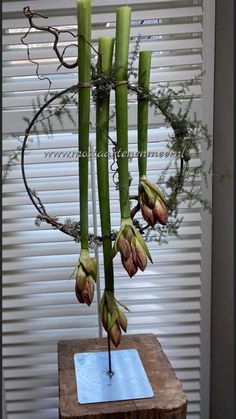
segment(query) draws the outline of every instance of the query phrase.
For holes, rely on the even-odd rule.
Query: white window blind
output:
[[[4,200],[3,219],[4,262],[3,293],[3,363],[8,419],[58,419],[57,356],[57,341],[63,339],[98,337],[99,332],[96,297],[90,308],[78,304],[74,292],[74,279],[69,279],[79,256],[79,245],[65,235],[43,223],[37,228],[34,223],[36,213],[26,193],[22,180],[19,164],[15,164],[3,185]],[[148,243],[155,263],[130,280],[121,265],[119,257],[115,258],[116,289],[117,297],[130,307],[128,333],[152,332],[156,334],[169,358],[188,396],[188,419],[206,419],[207,406],[201,406],[202,385],[208,391],[202,366],[209,368],[204,352],[209,350],[206,338],[209,313],[202,310],[206,304],[201,296],[209,287],[210,259],[204,244],[209,230],[202,228],[202,207],[197,203],[190,209],[186,203],[181,205],[180,213],[184,218],[179,233],[181,238],[170,238],[167,244]],[[141,35],[140,50],[153,50],[151,81],[153,88],[159,83],[169,82],[170,86],[178,90],[183,82],[198,76],[203,69],[207,69],[202,82],[195,83],[189,90],[189,95],[195,94],[191,115],[212,122],[212,99],[206,86],[207,80],[213,80],[212,56],[208,58],[209,49],[207,36],[214,28],[209,7],[200,0],[147,1],[119,0],[114,3],[110,0],[93,0],[92,41],[95,48],[100,35],[114,35],[115,10],[119,5],[130,4],[132,8],[132,21],[130,51],[134,48],[137,37]],[[21,10],[28,5],[35,11],[50,16],[45,24],[76,31],[76,0],[42,1],[3,1],[3,145],[5,162],[11,150],[19,145],[13,134],[22,136],[26,127],[23,117],[32,115],[32,100],[39,96],[42,101],[48,87],[47,81],[39,81],[35,75],[35,66],[27,61],[26,48],[21,45],[20,38],[29,25]],[[45,156],[45,151],[77,151],[77,132],[67,117],[63,131],[58,121],[53,121],[55,136],[46,136],[42,131],[39,141],[34,138],[26,157],[26,172],[30,187],[36,190],[46,207],[49,214],[57,215],[62,221],[69,217],[79,220],[78,189],[78,164],[75,158],[62,155],[58,158]],[[40,32],[32,32],[30,36],[32,58],[40,62],[40,74],[50,77],[54,92],[77,83],[77,71],[63,68],[56,72],[58,64],[53,51],[51,35]],[[171,130],[164,126],[162,117],[150,110],[149,125],[149,150],[157,152],[164,149]],[[136,102],[133,94],[129,99],[129,135],[130,151],[135,151],[137,139],[136,126]],[[167,159],[149,158],[148,167],[150,180],[156,181],[168,163]],[[114,229],[119,228],[119,212],[116,189],[111,185],[111,200],[112,222]],[[132,180],[131,193],[136,192],[138,183],[137,162],[135,158],[129,163]],[[89,193],[89,224],[93,232],[93,211],[91,181],[90,176]],[[73,48],[67,50],[67,61],[75,62],[77,50]],[[68,35],[64,35],[60,45],[62,49],[74,40]],[[102,255],[100,250],[100,266],[101,286],[103,290]],[[93,128],[95,123],[95,109],[92,104],[91,120]],[[115,139],[115,122],[111,121],[111,137]],[[71,112],[76,121],[77,110],[72,105]],[[199,159],[193,158],[190,165],[199,165]],[[95,135],[91,129],[90,141],[94,145]],[[201,324],[201,318],[208,320]],[[111,98],[114,106],[114,94]],[[201,185],[201,178],[196,181]]]

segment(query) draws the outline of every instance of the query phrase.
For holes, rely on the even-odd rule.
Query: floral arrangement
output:
[[[103,326],[112,342],[117,347],[121,341],[122,331],[127,331],[127,320],[124,311],[129,309],[115,297],[113,260],[119,252],[122,264],[128,275],[132,278],[139,270],[144,271],[148,262],[152,263],[152,258],[147,244],[151,239],[160,243],[172,234],[177,234],[181,220],[178,215],[178,208],[181,201],[186,200],[191,207],[192,202],[200,201],[205,209],[210,209],[209,203],[201,198],[201,190],[196,188],[195,182],[196,176],[206,174],[203,163],[193,169],[190,164],[191,155],[198,155],[200,141],[205,140],[210,147],[210,138],[206,127],[196,120],[191,120],[189,116],[192,101],[191,97],[186,109],[180,109],[176,115],[174,111],[173,100],[181,103],[191,83],[185,83],[177,93],[166,85],[153,92],[150,87],[151,51],[139,51],[139,41],[129,63],[129,48],[131,8],[127,6],[118,8],[116,18],[116,38],[108,37],[99,38],[97,52],[91,44],[91,0],[77,0],[78,12],[78,61],[68,64],[64,58],[65,48],[62,54],[58,50],[58,42],[61,31],[55,28],[35,25],[33,20],[35,16],[44,17],[26,7],[24,12],[30,23],[30,28],[22,38],[22,42],[27,46],[28,57],[31,62],[29,46],[24,40],[32,28],[49,32],[55,36],[54,49],[61,66],[69,68],[78,68],[78,80],[77,84],[55,94],[51,94],[49,78],[49,89],[43,104],[39,102],[33,103],[34,117],[30,120],[26,118],[27,127],[23,143],[10,158],[6,173],[20,152],[23,179],[28,195],[39,213],[35,223],[47,222],[81,244],[80,254],[75,270],[75,293],[79,302],[90,305],[93,299],[97,272],[97,260],[90,255],[90,247],[103,246],[105,287],[100,303],[100,314]],[[62,117],[64,113],[75,123],[66,104],[71,103],[78,105],[79,170],[80,222],[68,219],[62,224],[56,216],[50,216],[37,193],[29,188],[25,174],[24,159],[30,133],[38,134],[37,125],[41,124],[45,133],[53,133],[51,118],[56,117],[63,127]],[[173,133],[168,142],[168,148],[174,155],[176,173],[166,180],[167,168],[155,185],[147,178],[148,118],[149,107],[153,107],[164,115],[166,125],[173,129]],[[91,94],[96,106],[96,129],[97,177],[101,224],[101,238],[89,233],[88,224],[88,170],[90,115],[90,98]],[[138,159],[139,183],[136,196],[130,196],[129,190],[131,181],[129,170],[128,143],[128,93],[137,94],[137,125],[138,139],[137,143]],[[114,162],[118,165],[113,177],[118,174],[118,181],[114,182],[119,191],[120,213],[120,231],[112,230],[110,213],[109,174],[112,169],[109,165],[108,150],[110,141],[114,147]],[[114,115],[116,120],[117,142],[113,141],[109,135],[109,122]],[[110,116],[110,92],[115,91],[116,114]],[[132,84],[129,80],[131,75],[136,76],[132,64],[138,56],[138,81]],[[91,47],[96,51],[98,58],[96,65],[91,64]],[[54,111],[49,106],[55,99],[59,99],[59,106]],[[135,217],[139,213],[143,216],[144,225]],[[165,179],[165,188],[168,192],[164,193],[161,185]],[[39,78],[39,67],[36,62],[36,72]],[[186,181],[191,185],[190,190],[185,185]],[[136,204],[131,207],[132,201]]]

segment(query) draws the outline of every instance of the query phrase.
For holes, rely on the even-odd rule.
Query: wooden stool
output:
[[[137,349],[148,377],[154,393],[154,398],[111,402],[99,403],[82,405],[78,403],[73,355],[77,353],[101,351],[107,351],[107,338],[97,339],[67,340],[58,342],[59,385],[59,418],[62,419],[185,419],[186,415],[187,399],[169,361],[163,351],[159,342],[153,334],[141,334],[139,335],[133,335],[123,336],[122,341],[117,350],[122,349]]]

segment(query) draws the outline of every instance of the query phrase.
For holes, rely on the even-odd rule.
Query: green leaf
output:
[[[126,311],[131,312],[127,306],[122,302],[118,301],[120,300],[115,299],[115,300],[118,304],[119,305],[123,307]]]
[[[117,309],[118,318],[120,326],[125,333],[127,330],[127,323],[128,325],[127,319],[124,313],[118,308]]]

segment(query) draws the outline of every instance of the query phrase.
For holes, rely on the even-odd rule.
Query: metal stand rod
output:
[[[112,370],[111,361],[111,354],[110,339],[109,333],[107,333],[108,349],[108,360],[109,368],[107,373],[111,378],[114,373]]]

